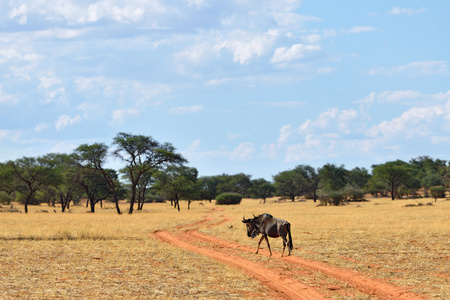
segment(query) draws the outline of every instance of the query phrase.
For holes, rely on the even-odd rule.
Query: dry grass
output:
[[[265,212],[288,220],[291,224],[295,250],[294,254],[302,257],[356,270],[371,277],[385,280],[396,285],[412,287],[412,291],[437,299],[450,299],[450,201],[439,200],[434,206],[424,206],[404,207],[408,204],[419,204],[414,200],[392,200],[383,198],[339,207],[318,207],[311,201],[277,203],[273,200],[265,205],[260,205],[258,201],[252,200],[245,201],[239,206],[231,208],[226,214],[232,218],[231,223],[218,227],[213,227],[203,230],[207,233],[221,236],[256,248],[257,241],[243,237],[242,216],[248,217]],[[271,248],[281,251],[283,243],[278,239],[271,239]],[[431,202],[431,199],[422,199],[417,202],[424,204]],[[233,229],[228,228],[232,225]]]
[[[98,213],[90,214],[82,207],[74,207],[72,213],[55,213],[47,207],[30,207],[29,214],[7,213],[0,213],[0,276],[2,280],[0,287],[0,298],[24,298],[47,299],[51,298],[130,299],[147,299],[194,298],[198,299],[251,298],[265,295],[266,291],[257,281],[240,272],[199,255],[178,249],[151,239],[148,233],[154,230],[169,228],[182,224],[188,224],[203,218],[208,209],[202,207],[179,213],[166,204],[151,204],[141,213],[117,215],[113,209],[98,209]],[[41,213],[45,209],[52,213]]]
[[[255,280],[240,272],[204,257],[159,242],[149,237],[149,232],[195,222],[203,219],[214,205],[204,201],[205,207],[193,202],[191,211],[186,211],[186,204],[179,213],[167,204],[147,204],[142,212],[131,215],[117,215],[111,204],[109,209],[100,209],[94,214],[86,213],[87,209],[83,207],[72,207],[73,213],[55,213],[47,206],[35,207],[31,206],[28,214],[0,213],[0,274],[2,281],[0,288],[0,298],[96,298],[189,298],[196,299],[249,298],[265,298],[268,291]],[[428,206],[404,207],[410,203],[418,204],[413,200],[392,201],[387,199],[374,199],[370,201],[341,207],[317,207],[313,202],[277,203],[270,201],[264,205],[255,200],[245,200],[239,206],[227,206],[222,213],[232,220],[221,225],[201,229],[201,231],[256,248],[256,241],[247,238],[241,220],[244,213],[247,217],[264,212],[286,219],[291,223],[296,255],[342,267],[354,269],[371,277],[383,279],[397,285],[413,287],[413,291],[437,299],[450,299],[450,272],[449,268],[450,246],[450,201],[438,201],[436,205]],[[267,262],[267,256],[245,254],[246,258]],[[281,240],[271,239],[272,250],[281,250]],[[317,284],[330,279],[318,278]],[[424,199],[419,202],[427,203],[432,200]],[[47,209],[48,213],[36,212]]]

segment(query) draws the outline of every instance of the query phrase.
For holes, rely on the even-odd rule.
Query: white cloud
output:
[[[73,125],[76,123],[80,122],[81,118],[80,115],[75,115],[77,116],[72,117],[68,115],[61,115],[55,123],[56,130],[58,131],[63,128],[69,125]]]
[[[39,79],[41,82],[38,88],[42,88],[46,89],[54,85],[56,85],[62,82],[62,80],[58,78],[52,73],[51,73],[47,75],[49,76],[40,76]]]
[[[430,135],[433,131],[433,129],[430,125],[443,116],[449,117],[449,112],[445,110],[443,106],[434,106],[419,108],[414,107],[406,111],[399,117],[395,118],[390,121],[384,121],[379,124],[372,126],[367,132],[368,137],[379,137],[391,139],[397,137],[406,138],[410,138]]]
[[[17,141],[21,135],[20,131],[14,130],[8,130],[0,129],[0,141],[8,140],[11,141]]]
[[[133,1],[101,1],[88,5],[81,5],[74,1],[67,1],[61,2],[38,0],[31,0],[11,8],[9,15],[10,19],[19,18],[19,24],[26,24],[30,16],[40,16],[47,20],[54,21],[59,21],[63,20],[70,24],[80,24],[97,22],[102,19],[110,19],[122,23],[136,22],[142,19],[147,12],[153,15],[166,9],[157,1],[149,1],[145,2],[137,0]]]
[[[23,54],[19,52],[12,48],[2,49],[0,47],[0,63],[4,63],[11,60],[27,61],[30,62],[35,61],[40,57],[36,54],[34,53],[27,53]]]
[[[352,109],[342,111],[337,108],[329,108],[326,112],[322,112],[317,119],[313,121],[308,119],[303,123],[299,126],[298,130],[300,134],[308,134],[312,132],[325,131],[329,130],[333,132],[337,130],[342,133],[346,134],[350,134],[351,130],[349,129],[354,129],[354,121],[359,118],[359,114],[356,110]],[[361,128],[359,125],[355,128]]]
[[[40,122],[37,126],[36,124],[35,130],[36,132],[40,132],[48,128],[48,124],[44,122]]]
[[[291,125],[284,125],[280,130],[280,135],[278,140],[278,144],[282,144],[286,142],[289,137],[292,133],[292,129]]]
[[[60,142],[53,146],[49,151],[49,153],[69,153],[74,152],[72,151],[80,145],[76,143],[64,141],[65,142]]]
[[[286,63],[295,60],[304,58],[306,56],[321,50],[321,47],[318,45],[295,44],[289,48],[281,47],[276,49],[272,58],[271,59],[271,63]]]
[[[17,99],[12,95],[5,93],[2,89],[2,84],[0,84],[0,104],[8,104],[15,103]]]
[[[408,15],[410,16],[418,14],[425,12],[425,8],[421,8],[415,9],[411,8],[407,8],[393,7],[390,11],[386,12],[389,14],[394,15]]]
[[[277,145],[273,144],[264,144],[262,147],[262,152],[261,157],[270,159],[274,159],[277,157],[279,148]]]
[[[269,31],[265,33],[261,34],[256,34],[248,32],[241,30],[237,30],[229,34],[227,38],[215,45],[216,51],[220,52],[220,50],[225,49],[229,50],[233,55],[233,61],[238,63],[242,65],[248,63],[252,58],[261,56],[269,51],[272,47],[278,34],[276,31]]]
[[[329,157],[337,154],[337,149],[336,145],[339,143],[337,134],[320,134],[318,135],[308,134],[303,141],[297,144],[291,145],[286,149],[286,156],[285,161],[287,162],[304,161],[302,160],[316,159],[325,157]]]
[[[253,144],[251,143],[241,143],[238,147],[234,149],[230,155],[230,159],[234,161],[243,161],[251,159],[256,151]]]
[[[9,15],[10,19],[14,19],[15,17],[19,17],[19,24],[21,24],[23,25],[27,23],[27,5],[24,3],[22,3],[19,7],[13,8],[9,13]]]
[[[450,69],[448,65],[447,61],[420,61],[418,62],[412,62],[408,64],[398,66],[388,67],[379,67],[369,70],[368,74],[373,75],[398,76],[397,75],[415,76],[424,75],[450,75]]]
[[[89,30],[79,30],[69,29],[53,28],[55,29],[50,29],[36,32],[36,37],[40,38],[45,37],[54,37],[62,39],[69,39],[81,36],[84,33],[88,31]]]
[[[377,30],[375,27],[369,26],[356,26],[358,27],[353,27],[352,29],[345,31],[348,33],[358,33],[371,32]]]
[[[203,108],[203,106],[201,105],[192,105],[194,106],[184,107],[175,107],[170,109],[169,112],[169,113],[173,115],[188,114],[200,112]]]
[[[123,123],[125,119],[129,116],[138,116],[139,114],[139,110],[135,108],[131,108],[127,109],[122,109],[114,110],[112,114],[112,118],[113,124],[115,124],[119,123],[119,124]]]

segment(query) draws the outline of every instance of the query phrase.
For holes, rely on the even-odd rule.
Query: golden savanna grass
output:
[[[170,230],[177,226],[196,222],[211,214],[211,208],[216,206],[205,201],[202,206],[194,202],[188,212],[183,202],[180,213],[167,204],[146,204],[142,213],[117,215],[111,203],[106,210],[98,206],[96,214],[86,213],[87,209],[81,206],[72,207],[72,213],[54,213],[52,208],[45,206],[31,206],[28,214],[0,212],[0,275],[2,279],[0,298],[33,298],[37,299],[60,298],[120,299],[162,298],[219,299],[226,298],[243,299],[265,298],[268,294],[267,289],[254,279],[237,270],[194,253],[179,249],[153,239],[148,233],[157,230]],[[407,287],[414,292],[436,299],[450,299],[450,201],[440,200],[433,206],[404,207],[408,204],[418,204],[415,200],[391,200],[383,198],[339,207],[318,207],[312,201],[279,203],[272,198],[264,205],[257,200],[244,199],[239,206],[227,206],[219,213],[228,217],[230,221],[216,226],[200,227],[200,231],[256,248],[256,240],[248,239],[242,221],[243,214],[247,217],[264,212],[286,219],[291,223],[295,255],[344,268],[354,269],[370,277]],[[270,264],[264,248],[261,255],[243,254],[245,258]],[[314,279],[300,279],[317,286],[333,280],[319,275]],[[270,239],[272,250],[280,251],[282,244],[280,239]],[[369,299],[356,293],[354,299]],[[420,199],[424,205],[432,200]]]

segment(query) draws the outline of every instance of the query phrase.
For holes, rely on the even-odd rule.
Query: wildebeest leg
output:
[[[265,234],[264,238],[265,237],[268,247],[270,254],[271,257],[272,255],[272,254],[269,242],[268,238]]]
[[[284,241],[284,238],[283,240],[283,248],[282,252],[281,257],[283,257],[287,242]]]
[[[261,243],[265,236],[263,235],[258,243],[257,249],[255,253],[255,254],[259,254],[258,253],[260,246]]]

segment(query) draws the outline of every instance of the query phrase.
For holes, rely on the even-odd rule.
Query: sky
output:
[[[442,0],[425,1],[297,0],[232,0],[228,1],[210,0],[0,0],[0,162],[50,153],[70,153],[81,144],[98,142],[110,145],[118,132],[150,136],[161,143],[170,142],[199,172],[199,176],[243,173],[270,181],[274,175],[302,164],[318,168],[327,163],[371,169],[371,165],[399,159],[406,161],[424,155],[450,161],[450,1]],[[124,165],[111,157],[107,166],[118,169]]]

